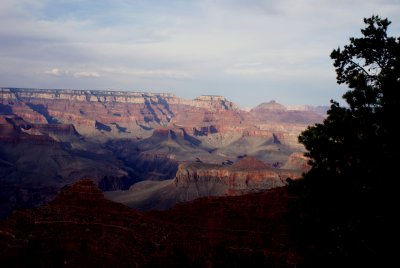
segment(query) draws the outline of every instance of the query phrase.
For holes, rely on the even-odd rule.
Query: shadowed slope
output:
[[[30,267],[34,266],[47,267],[139,267],[224,266],[240,267],[245,265],[260,266],[287,267],[297,262],[296,249],[289,235],[287,222],[284,216],[286,203],[289,198],[284,188],[265,193],[223,198],[206,198],[180,205],[167,212],[139,213],[124,206],[104,199],[101,193],[90,180],[85,180],[67,188],[50,204],[36,209],[15,212],[11,217],[0,225],[0,261],[6,267]]]

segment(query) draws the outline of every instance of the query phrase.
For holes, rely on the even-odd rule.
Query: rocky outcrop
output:
[[[13,115],[9,115],[5,116],[0,115],[0,143],[7,143],[12,144],[23,143],[27,143],[39,145],[50,145],[55,143],[56,141],[45,132],[40,131],[38,125],[28,123],[21,118]]]
[[[290,172],[285,170],[272,168],[267,165],[262,166],[261,161],[257,160],[250,164],[246,163],[252,160],[246,158],[231,166],[227,166],[193,163],[180,165],[177,172],[174,182],[177,188],[182,188],[194,193],[188,195],[192,199],[204,196],[215,195],[228,195],[243,194],[248,192],[261,191],[286,185],[286,179],[289,175],[293,179],[299,178],[301,174],[294,170]]]
[[[286,107],[273,101],[267,103],[263,103],[252,109],[249,113],[250,117],[257,120],[264,122],[286,123],[298,125],[311,124],[317,123],[322,121],[325,117],[322,108],[316,109],[318,108],[313,109],[312,107],[304,108],[296,107]]]
[[[70,140],[74,138],[81,139],[81,135],[77,132],[73,124],[50,124],[34,123],[30,123],[26,121],[21,117],[14,115],[0,115],[0,142],[6,142],[15,144],[22,142],[26,142],[34,144],[41,144],[46,145],[53,144],[59,141],[63,141]]]
[[[267,190],[284,186],[287,184],[286,178],[297,179],[301,176],[301,172],[297,170],[290,170],[273,168],[269,165],[253,157],[245,157],[232,165],[224,165],[197,163],[183,163],[179,165],[175,178],[168,180],[156,182],[145,181],[135,184],[127,191],[116,191],[106,193],[106,197],[114,201],[142,210],[165,210],[180,202],[187,202],[198,198],[210,196],[234,196],[257,192],[262,192]]]
[[[245,157],[241,157],[241,160],[234,163],[233,163],[232,167],[236,169],[249,170],[260,170],[271,169],[272,167],[271,165],[264,162],[254,157],[250,156],[243,156]]]
[[[273,100],[272,101],[259,104],[258,106],[252,109],[252,111],[266,111],[264,110],[280,111],[282,112],[286,111],[286,107],[284,105],[280,104]]]

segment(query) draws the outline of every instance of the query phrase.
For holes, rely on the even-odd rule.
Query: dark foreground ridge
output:
[[[169,211],[141,213],[119,204],[106,200],[101,192],[91,180],[84,180],[66,188],[49,204],[36,209],[17,211],[0,225],[0,258],[2,267],[162,267],[287,267],[293,267],[302,260],[297,254],[296,247],[289,234],[288,223],[285,217],[285,209],[289,196],[285,188],[279,188],[267,192],[234,197],[223,197],[205,198],[178,205]]]

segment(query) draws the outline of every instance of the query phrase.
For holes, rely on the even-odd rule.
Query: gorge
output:
[[[0,191],[2,216],[8,215],[15,208],[34,207],[48,202],[65,186],[84,178],[91,178],[105,193],[108,198],[144,210],[169,208],[178,202],[189,201],[199,197],[234,195],[256,192],[285,185],[288,177],[295,179],[308,170],[307,159],[301,155],[304,149],[297,141],[297,135],[309,125],[322,121],[325,116],[323,107],[300,106],[286,107],[274,101],[263,103],[249,111],[245,111],[222,96],[200,96],[192,100],[183,99],[169,93],[158,93],[84,90],[0,88],[0,182],[2,186]]]

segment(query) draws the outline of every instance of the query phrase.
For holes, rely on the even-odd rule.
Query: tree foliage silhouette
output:
[[[397,123],[393,118],[398,112],[400,101],[400,38],[387,37],[387,28],[391,22],[376,16],[364,20],[367,27],[361,31],[364,36],[360,38],[350,38],[350,44],[345,46],[343,50],[339,48],[331,53],[337,75],[338,84],[347,84],[350,89],[343,96],[349,107],[341,107],[338,103],[333,101],[326,120],[322,123],[310,127],[300,135],[299,141],[305,145],[314,171],[318,170],[336,176],[355,175],[352,173],[367,175],[381,174],[381,168],[394,159],[398,153],[398,139],[394,136]],[[366,187],[369,182],[365,181],[358,186]]]
[[[368,261],[376,260],[386,250],[382,236],[384,231],[378,235],[379,227],[388,229],[390,215],[397,212],[390,210],[394,203],[394,181],[400,153],[399,138],[396,131],[400,106],[400,38],[388,37],[387,30],[391,22],[376,15],[363,20],[367,27],[361,30],[362,38],[350,38],[350,43],[342,48],[336,48],[330,55],[334,62],[338,83],[347,85],[349,89],[343,96],[348,106],[342,106],[333,100],[327,116],[323,123],[308,127],[299,137],[299,141],[305,146],[312,168],[298,185],[302,189],[304,216],[299,220],[304,236],[311,236],[319,247],[317,255],[321,258],[329,258],[336,261],[352,258],[355,260],[362,256]]]

